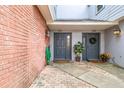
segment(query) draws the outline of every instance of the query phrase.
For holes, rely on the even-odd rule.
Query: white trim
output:
[[[56,21],[56,16],[54,8],[54,5],[48,5],[49,10],[52,17],[53,22],[55,19]]]
[[[65,22],[61,21],[57,21],[59,22],[48,22],[47,25],[117,25],[119,23],[117,22],[95,22],[97,21],[92,22],[88,21],[80,22],[76,22],[64,21]]]

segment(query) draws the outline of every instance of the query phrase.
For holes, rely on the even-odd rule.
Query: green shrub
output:
[[[80,56],[80,54],[82,54],[84,50],[84,48],[83,43],[79,42],[78,43],[74,45],[74,52],[76,56]]]

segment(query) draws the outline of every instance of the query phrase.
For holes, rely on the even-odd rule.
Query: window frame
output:
[[[99,8],[99,12],[97,6],[99,5],[96,5],[96,10],[95,8],[96,12],[96,15],[100,13],[105,7],[105,5],[101,5],[103,6],[100,10]]]

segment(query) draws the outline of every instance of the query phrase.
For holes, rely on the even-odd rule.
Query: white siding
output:
[[[113,21],[123,16],[124,16],[124,5],[105,5],[104,9],[100,12],[97,14],[96,11],[96,6],[95,5],[91,5],[89,11],[90,15],[89,13],[91,19],[104,20]]]
[[[122,32],[121,36],[119,37],[113,35],[113,31],[114,30],[110,29],[106,31],[105,32],[105,50],[106,52],[110,52],[112,54],[112,58],[114,58],[114,60],[116,63],[117,64],[123,67],[124,67],[124,22],[120,23],[120,28]],[[111,59],[110,62],[113,62]]]
[[[77,5],[79,6],[71,5],[58,5],[56,8],[56,19],[59,20],[77,20],[88,19],[88,9],[87,5]]]
[[[89,7],[86,5],[76,5],[78,6],[70,5],[58,5],[56,9],[56,19],[61,20],[78,20],[87,19],[91,19],[102,20],[113,21],[123,16],[124,16],[124,5],[105,5],[103,9],[98,13],[96,11],[96,5],[90,5],[90,7]]]

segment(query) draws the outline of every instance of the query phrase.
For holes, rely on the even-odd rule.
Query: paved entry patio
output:
[[[109,63],[100,63],[82,62],[73,62],[71,63],[55,63],[46,67],[41,73],[38,77],[33,83],[31,86],[31,87],[36,88],[55,88],[53,87],[62,88],[92,88],[96,87],[105,88],[124,88],[124,69],[121,68]]]

